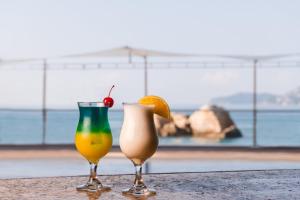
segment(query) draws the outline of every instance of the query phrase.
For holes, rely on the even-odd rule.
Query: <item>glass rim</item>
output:
[[[102,102],[77,102],[78,106],[83,107],[108,107]]]
[[[126,102],[122,102],[123,107],[125,105],[137,105],[143,107],[148,107],[152,108],[153,107],[154,109],[155,105],[153,104],[144,105],[142,104],[137,103],[133,102],[135,103]]]

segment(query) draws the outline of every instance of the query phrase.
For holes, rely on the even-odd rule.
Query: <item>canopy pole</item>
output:
[[[47,64],[47,60],[45,59],[43,59],[43,81],[42,104],[42,136],[42,144],[44,145],[46,143],[47,119],[46,101],[47,96]]]
[[[144,56],[144,96],[147,96],[148,94],[148,67],[147,56]],[[145,173],[149,173],[150,167],[150,162],[146,162],[145,165]]]
[[[129,64],[133,63],[132,62],[132,53],[133,52],[129,51],[128,60]]]
[[[144,56],[144,95],[147,96],[148,92],[148,72],[146,71],[148,71],[147,67],[148,69],[147,63],[148,65],[147,60],[147,56]]]
[[[253,147],[256,147],[257,145],[257,66],[258,60],[256,59],[254,60],[253,61]]]

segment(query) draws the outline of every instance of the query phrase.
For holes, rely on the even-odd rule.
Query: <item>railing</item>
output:
[[[16,143],[21,144],[44,144],[67,143],[72,143],[78,115],[77,111],[71,111],[47,110],[47,70],[87,70],[120,69],[140,69],[145,70],[144,63],[137,62],[128,64],[129,63],[47,63],[45,60],[42,65],[38,64],[27,65],[27,68],[23,68],[1,65],[0,70],[25,70],[42,70],[43,74],[43,88],[42,93],[43,97],[42,110],[0,110],[0,144],[12,144]],[[229,146],[233,145],[256,146],[300,146],[300,141],[298,141],[296,132],[300,132],[297,121],[298,115],[300,111],[296,110],[257,110],[256,101],[256,81],[257,67],[274,68],[289,67],[296,68],[300,68],[300,61],[294,61],[267,62],[261,63],[254,59],[254,65],[250,62],[224,62],[220,61],[182,62],[152,62],[147,63],[147,68],[152,69],[211,69],[220,68],[224,69],[233,68],[244,68],[253,69],[253,108],[249,110],[232,110],[231,112],[236,121],[239,120],[238,113],[244,113],[244,116],[240,116],[243,120],[245,117],[247,122],[241,124],[237,122],[237,126],[241,128],[247,141],[243,139],[224,140],[222,143],[211,144],[217,146],[222,145]],[[262,138],[269,137],[274,138],[273,131],[278,138],[278,142],[273,144],[270,142],[265,143],[260,141]],[[119,131],[121,120],[117,121],[111,120],[111,125],[116,135]],[[289,141],[284,138],[278,137],[284,133],[291,133]],[[204,145],[200,142],[197,144],[196,139],[189,142],[195,145]],[[145,93],[147,93],[147,77],[145,72]],[[283,130],[280,134],[276,132],[284,127],[290,131]],[[164,142],[165,138],[162,138],[162,144],[166,144],[169,142]],[[291,117],[293,120],[294,124],[289,124]],[[282,126],[281,123],[285,120],[286,125]],[[278,115],[278,119],[271,118]],[[241,141],[237,145],[234,141]],[[58,122],[52,119],[60,119]],[[116,111],[111,113],[118,113]]]

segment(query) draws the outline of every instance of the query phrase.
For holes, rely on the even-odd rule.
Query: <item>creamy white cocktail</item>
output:
[[[153,96],[147,96],[140,99],[139,103],[128,104],[126,103],[123,104],[124,112],[124,120],[121,131],[120,136],[120,147],[125,156],[132,161],[136,169],[136,175],[134,183],[132,187],[123,191],[123,194],[127,195],[142,196],[148,196],[156,194],[155,190],[148,189],[144,183],[142,177],[142,164],[155,153],[158,145],[158,137],[157,135],[153,117],[154,113],[162,116],[168,118],[170,117],[170,113],[169,108],[165,101],[159,97]]]
[[[124,104],[124,120],[120,136],[120,146],[122,151],[126,156],[128,158],[133,161],[134,165],[142,165],[146,159],[152,156],[155,152],[157,148],[158,144],[158,139],[153,119],[153,112],[154,106],[149,105],[149,106],[145,105],[135,104]]]

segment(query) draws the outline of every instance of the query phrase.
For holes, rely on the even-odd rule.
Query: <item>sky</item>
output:
[[[282,0],[246,0],[242,1],[234,0],[188,0],[184,1],[134,0],[112,0],[108,1],[100,0],[22,0],[0,0],[0,58],[5,59],[15,58],[50,57],[105,49],[127,45],[143,48],[174,52],[214,54],[262,54],[295,53],[300,52],[300,14],[299,10],[300,2],[295,0],[286,1]],[[212,97],[227,95],[242,91],[251,92],[252,71],[247,69],[205,70],[153,70],[149,72],[149,93],[165,97],[173,107],[177,107],[190,105],[196,107],[208,102]],[[78,100],[93,101],[101,99],[107,92],[112,84],[117,84],[116,90],[112,92],[119,107],[123,101],[135,101],[143,95],[143,74],[141,70],[131,71],[122,70],[116,71],[108,70],[98,71],[50,71],[48,78],[48,99],[47,106],[53,108],[75,108]],[[0,70],[0,107],[41,107],[41,71],[9,70]],[[289,91],[300,85],[297,74],[300,70],[296,69],[260,69],[258,77],[258,91],[281,94]]]

